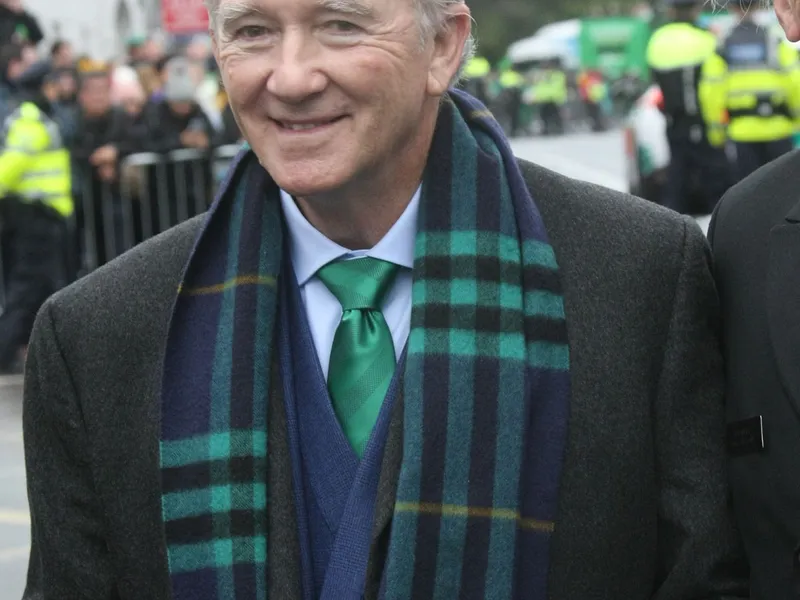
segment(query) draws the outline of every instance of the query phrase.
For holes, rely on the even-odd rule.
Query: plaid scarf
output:
[[[453,91],[442,105],[424,179],[416,241],[411,326],[404,377],[404,448],[388,555],[386,599],[461,598],[545,600],[551,536],[554,528],[569,409],[569,351],[557,263],[541,219],[503,134],[487,110],[468,95]],[[282,216],[276,186],[250,152],[244,152],[230,172],[225,186],[211,210],[187,266],[170,325],[163,376],[161,461],[163,515],[173,596],[177,600],[266,600],[269,535],[267,528],[267,411],[282,256]]]

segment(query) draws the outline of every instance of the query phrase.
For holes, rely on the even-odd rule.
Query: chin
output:
[[[340,165],[326,165],[314,160],[308,161],[275,162],[267,161],[262,162],[269,174],[281,189],[296,197],[306,197],[323,195],[345,187],[352,178]],[[332,161],[338,157],[331,157]]]

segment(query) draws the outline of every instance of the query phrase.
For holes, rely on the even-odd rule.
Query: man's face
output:
[[[794,42],[800,41],[800,0],[774,0],[774,7],[778,18],[784,30],[789,41]]]
[[[77,90],[77,84],[75,77],[72,73],[62,73],[58,79],[59,95],[63,100],[74,98]]]
[[[67,67],[71,66],[74,62],[74,55],[72,47],[68,44],[64,44],[60,49],[58,53],[55,58],[55,66],[60,67]]]
[[[412,0],[221,0],[220,24],[213,46],[230,103],[241,129],[264,167],[284,190],[303,197],[344,189],[361,181],[379,180],[408,152],[428,152],[419,141],[424,138],[423,123],[434,120],[440,97],[458,66],[458,57],[448,63],[442,57],[442,44],[422,44]]]
[[[22,0],[3,0],[0,4],[15,12],[22,12],[23,6]]]
[[[109,77],[96,76],[98,77],[91,77],[82,82],[79,94],[79,100],[81,107],[86,115],[90,117],[95,117],[105,115],[111,107],[111,83]]]

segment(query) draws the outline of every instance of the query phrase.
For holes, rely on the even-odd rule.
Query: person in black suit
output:
[[[734,507],[751,568],[751,597],[756,600],[795,600],[800,592],[800,481],[797,469],[800,447],[800,229],[800,155],[796,151],[770,163],[731,189],[719,203],[708,232],[715,259],[715,274],[722,305],[725,341],[727,436],[730,481]],[[800,40],[800,4],[793,0],[775,0],[774,6],[790,41]]]

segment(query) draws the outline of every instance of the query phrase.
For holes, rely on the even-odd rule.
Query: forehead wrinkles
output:
[[[355,15],[367,17],[373,15],[374,11],[371,3],[367,0],[317,0],[312,6],[317,10]],[[255,1],[236,1],[226,2],[222,1],[219,7],[218,14],[221,24],[246,16],[264,14],[268,12]]]

